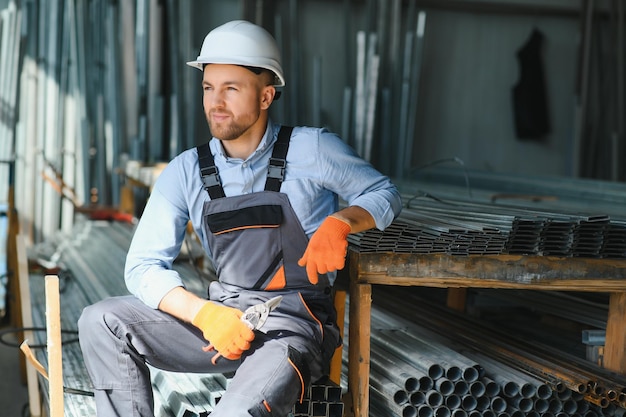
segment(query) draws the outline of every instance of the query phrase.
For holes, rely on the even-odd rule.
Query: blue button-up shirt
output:
[[[341,198],[349,204],[361,207],[372,215],[378,229],[385,229],[400,212],[402,203],[399,192],[389,179],[361,158],[334,133],[322,128],[296,127],[293,131],[287,158],[285,177],[281,189],[288,197],[305,232],[309,237],[326,217],[338,210],[338,199]],[[183,152],[171,161],[158,178],[134,234],[126,260],[125,279],[129,291],[155,309],[168,291],[185,284],[178,273],[170,268],[178,255],[189,219],[209,257],[211,252],[202,224],[203,205],[209,198],[200,176],[197,152],[194,148]],[[263,191],[270,157],[280,128],[279,124],[270,122],[258,148],[245,160],[227,157],[220,140],[212,139],[209,143],[226,197]]]

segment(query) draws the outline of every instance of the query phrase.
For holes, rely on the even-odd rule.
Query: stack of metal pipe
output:
[[[361,252],[432,253],[445,253],[453,255],[490,254],[518,254],[572,257],[605,258],[626,258],[626,221],[605,215],[585,215],[546,210],[533,210],[514,207],[495,206],[491,204],[461,201],[441,201],[428,198],[419,198],[404,196],[405,206],[399,217],[384,232],[374,228],[354,238],[353,243],[359,246]]]
[[[622,392],[626,385],[626,378],[612,375],[591,363],[545,347],[540,354],[541,346],[523,345],[512,337],[466,319],[464,315],[448,314],[445,309],[418,298],[405,299],[406,290],[399,294],[390,292],[375,293],[372,313],[370,406],[372,415],[425,417],[440,416],[608,416],[621,415],[625,412]],[[343,362],[347,367],[347,353]]]

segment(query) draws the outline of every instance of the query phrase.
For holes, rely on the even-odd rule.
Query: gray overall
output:
[[[305,269],[296,264],[304,252],[308,240],[285,194],[278,192],[283,177],[291,129],[282,128],[271,159],[265,191],[241,196],[225,197],[208,146],[198,147],[200,167],[205,187],[211,198],[203,207],[203,226],[209,241],[219,281],[210,284],[209,299],[242,310],[278,295],[284,296],[281,304],[270,316],[240,360],[232,362],[221,357],[214,366],[210,361],[215,352],[202,352],[199,342],[206,344],[200,331],[193,326],[183,323],[160,311],[151,309],[133,297],[117,297],[86,307],[79,321],[80,338],[86,364],[94,385],[99,416],[148,416],[153,414],[149,372],[145,363],[167,370],[186,372],[223,372],[237,370],[227,390],[211,414],[212,417],[285,417],[296,402],[302,399],[308,384],[322,377],[340,340],[327,277],[320,275],[318,285],[309,284]]]

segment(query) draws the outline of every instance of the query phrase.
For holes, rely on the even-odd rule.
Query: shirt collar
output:
[[[268,147],[272,147],[276,141],[280,125],[275,123],[268,119],[268,122],[266,130],[257,148],[245,161],[251,161],[264,153]],[[227,157],[221,141],[215,138],[212,138],[211,148],[217,158],[218,157],[224,161],[231,162],[237,160],[232,158]]]

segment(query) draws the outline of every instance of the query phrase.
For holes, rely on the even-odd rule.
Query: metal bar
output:
[[[615,48],[616,70],[616,108],[615,112],[616,128],[616,135],[612,154],[614,158],[612,180],[616,181],[623,180],[626,176],[625,166],[622,161],[626,155],[626,151],[625,136],[626,132],[624,118],[626,107],[625,103],[626,99],[625,71],[626,69],[624,53],[625,43],[625,10],[623,1],[613,1],[616,17],[616,41]]]
[[[363,142],[363,156],[365,160],[370,161],[372,151],[374,130],[376,117],[375,117],[378,89],[378,82],[380,62],[380,57],[377,55],[372,55],[369,60],[368,69],[368,74],[366,115]],[[370,39],[371,44],[375,43],[374,39]]]
[[[16,129],[17,123],[16,116],[17,100],[18,70],[21,47],[21,13],[17,8],[15,3],[11,1],[6,8],[0,12],[0,60],[3,64],[0,68],[0,159],[7,160],[14,158]],[[0,183],[0,202],[7,202],[11,185],[8,180]],[[7,164],[0,164],[0,177],[10,179],[11,166]]]
[[[76,130],[77,126],[76,119],[76,79],[75,18],[74,2],[70,0],[64,3],[62,46],[62,79],[59,113],[63,115],[63,125],[59,132],[60,140],[62,144],[62,151],[59,157],[59,164],[61,168],[62,177],[65,182],[74,186],[76,178]],[[60,228],[65,232],[70,232],[74,219],[74,205],[66,199],[61,199],[61,213]]]
[[[365,127],[364,128],[365,100],[366,61],[366,33],[363,31],[358,31],[356,39],[357,48],[356,49],[356,82],[354,99],[355,99],[354,107],[355,111],[354,120],[355,125],[354,130],[354,137],[351,143],[359,155],[363,156],[363,138]]]
[[[426,12],[420,11],[417,18],[417,25],[415,31],[415,35],[414,50],[412,54],[412,69],[410,77],[410,88],[409,99],[408,116],[406,132],[407,137],[405,142],[406,146],[402,151],[405,159],[403,165],[405,171],[411,168],[413,153],[413,145],[415,141],[415,128],[417,117],[418,107],[419,89],[420,77],[422,65],[422,55],[424,40],[426,17]],[[407,173],[403,172],[403,176]]]
[[[289,113],[289,117],[290,123],[295,124],[300,118],[301,110],[299,104],[299,99],[302,95],[300,89],[300,57],[299,8],[297,0],[290,0],[288,7],[290,30],[289,40],[290,40],[289,56],[290,70],[290,81],[289,96],[294,99],[290,100]]]
[[[322,108],[321,100],[322,94],[322,56],[316,55],[313,59],[312,93],[312,122],[314,126],[321,126],[322,124],[321,118]]]
[[[106,145],[106,175],[108,179],[108,192],[104,201],[108,205],[119,206],[121,178],[117,171],[120,165],[120,155],[122,147],[122,101],[120,95],[122,80],[120,69],[121,54],[118,42],[120,27],[118,19],[120,10],[118,4],[114,2],[104,3],[103,10],[105,39],[103,52],[105,67],[103,86],[106,109],[105,133]]]
[[[577,100],[575,104],[575,119],[574,134],[572,148],[572,168],[571,173],[573,177],[582,176],[581,156],[584,152],[584,139],[583,134],[587,126],[587,114],[589,86],[589,78],[591,55],[591,46],[594,0],[583,0],[583,7],[584,12],[581,25],[582,39],[579,56],[577,95]]]
[[[163,160],[164,148],[164,107],[165,99],[162,95],[161,88],[164,76],[163,71],[163,55],[162,51],[163,37],[163,21],[162,12],[163,6],[161,0],[149,0],[148,26],[147,29],[148,38],[146,43],[148,50],[147,62],[148,66],[147,70],[147,89],[146,93],[147,105],[148,136],[146,137],[149,151],[147,155],[147,162],[152,163]]]
[[[406,141],[407,135],[407,127],[409,115],[408,110],[410,98],[410,76],[413,48],[413,33],[409,31],[405,34],[404,53],[404,61],[401,74],[400,93],[399,125],[397,137],[398,138],[397,151],[397,159],[396,164],[395,177],[402,178],[405,176],[405,157],[402,153],[407,147]]]

